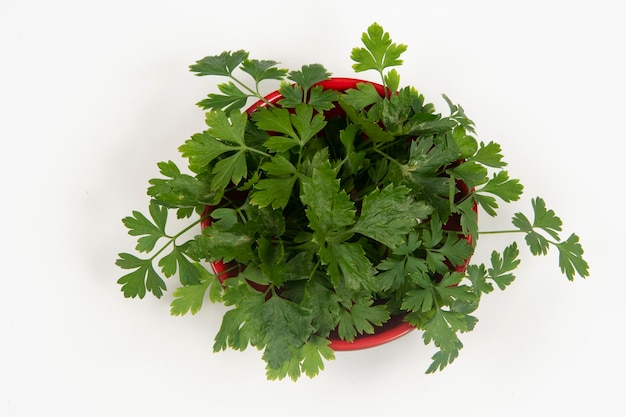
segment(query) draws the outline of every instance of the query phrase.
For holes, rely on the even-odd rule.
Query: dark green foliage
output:
[[[206,130],[188,138],[178,149],[187,160],[190,173],[182,173],[173,161],[158,163],[162,177],[149,180],[149,217],[137,211],[122,220],[130,235],[137,237],[136,252],[150,254],[145,258],[121,252],[116,264],[129,272],[118,280],[125,297],[163,296],[166,278],[178,275],[180,282],[170,306],[172,315],[197,314],[206,298],[228,305],[213,350],[261,348],[269,379],[312,377],[324,368],[324,361],[335,358],[328,339],[332,333],[347,341],[372,332],[398,314],[423,332],[423,340],[437,349],[427,373],[442,369],[457,358],[462,345],[458,334],[472,330],[478,321],[473,315],[483,295],[510,285],[520,261],[517,242],[491,254],[491,265],[467,265],[480,235],[476,207],[495,217],[500,204],[519,200],[523,187],[518,180],[510,178],[498,143],[477,141],[473,124],[461,107],[444,95],[450,114],[442,115],[413,87],[400,87],[400,77],[396,69],[407,46],[395,43],[379,25],[373,23],[362,37],[364,46],[352,49],[355,71],[374,70],[380,74],[384,92],[380,95],[372,83],[364,82],[341,94],[318,85],[332,75],[320,64],[305,65],[294,71],[279,68],[276,61],[250,59],[248,52],[241,50],[203,58],[189,68],[198,75],[227,77],[227,82],[217,85],[221,94],[211,94],[198,105],[206,111]],[[518,212],[513,218],[514,232],[524,236],[532,254],[544,256],[552,245],[559,251],[559,267],[568,279],[589,274],[577,234],[561,241],[562,222],[540,197],[532,200],[533,220]],[[272,105],[259,94],[259,83],[277,81],[282,98]],[[232,277],[224,281],[212,273],[206,262],[231,262]],[[170,209],[181,219],[193,219],[173,236],[165,232]],[[266,102],[250,115],[241,111],[251,98]],[[198,232],[201,220],[207,226]],[[193,229],[196,236],[184,238]],[[325,116],[332,108],[335,116]]]

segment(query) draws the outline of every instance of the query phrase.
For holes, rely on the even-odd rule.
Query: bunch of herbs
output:
[[[518,179],[510,179],[499,143],[478,141],[473,123],[459,106],[445,96],[449,112],[444,116],[412,86],[401,87],[398,67],[406,45],[393,43],[388,33],[374,22],[362,36],[363,46],[352,49],[355,72],[375,70],[380,76],[381,85],[364,81],[343,92],[326,89],[320,84],[332,76],[320,63],[289,71],[275,61],[250,59],[247,51],[226,52],[201,59],[189,68],[197,75],[224,77],[218,91],[198,103],[205,112],[206,129],[185,141],[178,149],[188,161],[188,174],[171,161],[158,163],[162,177],[150,180],[148,215],[136,211],[122,220],[131,236],[137,236],[136,254],[120,253],[116,265],[128,271],[118,281],[125,297],[163,296],[167,279],[176,275],[180,281],[170,308],[173,315],[197,314],[206,298],[229,306],[215,339],[214,350],[256,348],[262,350],[269,380],[317,375],[334,355],[329,339],[332,334],[346,341],[371,333],[397,315],[422,331],[424,343],[437,347],[427,373],[443,369],[457,357],[462,345],[458,334],[472,330],[478,321],[473,314],[483,294],[508,287],[520,262],[517,242],[491,254],[490,265],[468,265],[480,235],[476,209],[495,217],[500,204],[519,200],[524,190]],[[559,269],[571,280],[589,275],[577,234],[562,239],[562,222],[539,197],[531,199],[532,217],[517,212],[512,220],[513,229],[496,232],[522,234],[533,255],[545,255],[551,247],[559,251]],[[279,100],[272,102],[260,93],[260,83],[278,82]],[[167,230],[172,214],[187,222],[175,234]],[[209,264],[222,262],[228,268],[219,277]],[[260,101],[252,112],[243,111],[250,99]],[[206,226],[190,240],[185,237],[190,230],[199,230],[200,222]]]

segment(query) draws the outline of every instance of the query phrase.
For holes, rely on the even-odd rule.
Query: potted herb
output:
[[[380,74],[381,84],[349,78],[334,78],[322,65],[313,64],[291,71],[279,68],[276,61],[250,59],[243,50],[203,58],[189,68],[199,76],[225,76],[217,92],[197,104],[206,111],[207,130],[188,138],[178,149],[189,162],[187,174],[171,161],[158,163],[162,177],[149,180],[149,216],[136,211],[122,222],[138,240],[136,250],[147,256],[120,253],[116,263],[128,272],[118,280],[125,297],[162,296],[166,279],[177,274],[180,284],[173,294],[172,315],[196,314],[206,298],[229,306],[215,339],[214,350],[257,348],[263,351],[268,379],[317,375],[336,350],[366,347],[385,342],[415,328],[423,330],[423,341],[438,348],[427,373],[442,369],[456,358],[462,346],[458,334],[472,330],[478,320],[472,315],[483,295],[510,285],[520,261],[517,241],[491,254],[490,265],[469,264],[481,232],[478,221],[478,210],[495,217],[500,204],[519,200],[523,188],[519,181],[509,177],[499,144],[478,142],[472,122],[460,107],[445,97],[450,114],[443,116],[413,87],[401,87],[397,70],[405,45],[393,43],[387,33],[374,22],[362,36],[363,46],[352,49],[355,72],[374,70]],[[558,249],[560,270],[570,280],[589,275],[577,234],[561,239],[562,222],[540,197],[531,199],[532,216],[518,213],[512,218],[513,229],[499,232],[523,235],[532,255],[545,255],[550,247]],[[276,92],[263,97],[258,85],[269,80],[280,86]],[[184,225],[174,234],[167,229],[172,210]],[[252,97],[257,102],[242,112]]]

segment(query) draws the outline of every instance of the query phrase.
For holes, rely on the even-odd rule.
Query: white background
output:
[[[624,338],[623,207],[619,199],[623,193],[625,64],[623,58],[626,33],[619,1],[325,1],[88,1],[0,0],[0,217],[3,248],[0,253],[0,416],[74,415],[89,416],[243,415],[396,414],[453,416],[620,415],[623,411]],[[480,321],[474,331],[462,337],[465,346],[456,362],[440,374],[424,375],[434,348],[424,346],[417,331],[393,343],[363,351],[339,354],[317,378],[267,382],[259,351],[212,353],[211,346],[225,308],[208,303],[197,316],[170,317],[171,292],[162,298],[124,299],[116,282],[122,271],[113,264],[119,251],[132,251],[134,242],[123,227],[120,218],[147,207],[146,180],[158,175],[156,161],[180,160],[176,148],[192,134],[203,129],[203,113],[193,104],[215,90],[215,79],[193,77],[187,66],[204,56],[237,49],[249,49],[253,58],[278,60],[289,69],[320,61],[337,76],[353,76],[349,54],[368,25],[376,20],[396,41],[409,45],[401,71],[403,84],[413,84],[444,112],[443,92],[462,106],[476,123],[480,140],[501,142],[512,175],[526,185],[525,200],[502,210],[503,220],[480,219],[485,228],[506,227],[513,212],[530,209],[530,198],[540,194],[563,219],[566,231],[580,234],[591,269],[591,278],[570,283],[558,271],[556,254],[533,259],[524,247],[517,280],[508,290],[487,295],[476,314]],[[492,248],[500,248],[509,241],[486,236],[481,239],[475,261],[486,261]],[[362,74],[362,78],[377,80],[376,74]]]

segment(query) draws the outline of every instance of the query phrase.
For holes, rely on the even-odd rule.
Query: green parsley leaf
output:
[[[301,70],[296,70],[289,72],[288,79],[302,87],[306,93],[309,89],[316,83],[329,79],[332,74],[326,70],[324,66],[320,64],[303,65]]]
[[[261,167],[271,178],[261,179],[254,187],[255,191],[251,195],[251,203],[260,207],[266,207],[271,205],[273,209],[285,208],[289,201],[293,187],[297,179],[296,173],[296,169],[287,158],[280,155],[276,155],[269,161],[262,164]],[[281,178],[272,178],[276,176]]]
[[[324,237],[329,232],[343,227],[353,225],[355,217],[355,208],[353,203],[346,192],[340,189],[340,184],[335,171],[331,166],[329,161],[325,161],[319,168],[314,170],[310,179],[305,178],[302,180],[301,195],[301,201],[307,206],[306,213],[310,222],[310,226],[314,231],[322,232]]]
[[[142,298],[146,295],[146,290],[158,298],[162,296],[164,290],[166,290],[166,285],[153,268],[151,260],[149,259],[144,260],[127,253],[119,253],[119,257],[116,261],[116,265],[124,269],[134,269],[136,270],[121,277],[117,283],[122,285],[122,291],[127,299],[137,297]]]
[[[263,144],[268,150],[281,153],[289,150],[294,147],[299,146],[299,140],[291,138],[282,136],[270,136]]]
[[[478,144],[475,138],[467,133],[465,129],[460,125],[454,128],[451,135],[452,139],[460,152],[460,158],[464,159],[473,157],[476,153],[478,148]]]
[[[282,286],[286,277],[286,272],[288,268],[286,264],[282,262],[285,257],[285,250],[282,241],[272,242],[266,238],[261,238],[256,241],[258,246],[257,251],[259,258],[261,270],[263,274],[270,282],[278,287]]]
[[[462,349],[463,345],[456,335],[456,329],[451,325],[458,322],[458,318],[461,314],[439,309],[435,309],[435,314],[424,326],[423,340],[426,345],[432,342],[440,350],[432,357],[433,361],[425,373],[432,373],[439,369],[442,370],[457,358],[459,350]]]
[[[348,177],[354,175],[361,169],[362,169],[365,162],[366,152],[364,151],[355,151],[355,143],[356,135],[359,131],[358,125],[351,124],[339,132],[339,139],[344,147],[345,152],[345,156],[342,167],[342,177]]]
[[[488,173],[486,168],[480,164],[470,160],[470,161],[463,162],[458,165],[449,171],[455,178],[463,181],[469,189],[473,188],[488,181]]]
[[[257,319],[262,323],[260,331],[263,336],[263,343],[265,346],[263,357],[269,369],[279,369],[283,363],[290,360],[292,355],[289,348],[299,348],[310,338],[312,329],[307,318],[308,312],[303,308],[297,304],[277,296],[274,296],[259,306],[257,313]]]
[[[266,363],[266,376],[268,380],[281,380],[288,376],[289,376],[291,380],[295,382],[301,375],[302,371],[301,366],[301,362],[303,358],[302,347],[296,348],[289,346],[285,348],[285,358],[278,367],[272,366]]]
[[[296,173],[296,169],[293,165],[288,159],[281,155],[276,155],[270,160],[262,164],[261,167],[268,175],[277,176],[287,175],[291,175]]]
[[[252,246],[255,240],[254,237],[249,235],[240,227],[235,227],[228,231],[221,230],[217,227],[210,227],[204,229],[202,234],[195,236],[194,240],[190,242],[188,252],[192,256],[199,259],[206,259],[207,261],[214,262],[222,260],[225,262],[229,262],[235,259],[241,263],[245,263],[254,257]]]
[[[376,268],[380,271],[377,276],[380,281],[380,285],[384,289],[398,290],[405,282],[409,276],[420,276],[428,273],[428,265],[425,259],[407,254],[402,258],[398,259],[388,258],[384,259]]]
[[[571,234],[569,238],[566,240],[557,244],[557,246],[559,253],[559,265],[561,270],[571,282],[574,279],[575,273],[584,278],[589,275],[589,265],[583,258],[584,251],[579,241],[579,237],[575,234]]]
[[[356,84],[356,89],[348,89],[341,99],[348,105],[357,109],[364,108],[377,103],[382,103],[383,99],[379,94],[373,84],[364,82]]]
[[[498,286],[502,290],[512,283],[515,277],[511,272],[517,268],[520,262],[518,258],[519,252],[517,245],[514,241],[512,244],[506,247],[502,255],[495,251],[492,252],[491,259],[492,268],[488,269],[489,276]]]
[[[473,253],[473,247],[464,238],[460,238],[456,233],[449,233],[446,237],[443,246],[433,249],[428,249],[428,255],[436,253],[443,256],[454,266],[462,265]],[[443,269],[437,269],[439,272],[443,271]]]
[[[558,234],[562,229],[562,221],[556,215],[553,210],[546,209],[544,200],[539,197],[532,199],[532,205],[534,213],[534,219],[532,223],[529,220],[523,213],[516,213],[513,219],[513,225],[526,233],[526,242],[534,255],[545,255],[548,251],[550,243],[545,237],[535,230],[535,227],[546,232],[557,241],[560,240]]]
[[[444,350],[440,350],[433,355],[432,358],[433,361],[425,373],[433,373],[438,370],[442,370],[449,364],[450,364],[458,357],[459,351],[463,346],[459,340],[453,349]]]
[[[292,85],[285,83],[280,86],[279,92],[284,96],[278,102],[279,105],[286,108],[295,108],[302,104],[306,104],[310,106],[318,112],[322,112],[332,109],[339,96],[338,92],[329,89],[325,90],[321,85],[316,85],[310,88],[307,98],[302,87],[296,84]]]
[[[205,131],[194,135],[182,145],[178,148],[182,155],[189,159],[189,168],[195,172],[200,172],[206,169],[208,164],[226,152],[239,151],[240,147],[236,145],[231,145],[223,143]]]
[[[416,225],[419,219],[424,219],[432,212],[432,208],[423,202],[415,202],[408,197],[409,189],[403,186],[395,187],[391,184],[381,190],[376,189],[366,196],[363,201],[361,214],[353,230],[357,233],[370,237],[392,249],[405,242],[407,233]]]
[[[440,146],[434,146],[434,142],[432,138],[425,138],[419,141],[412,141],[410,149],[410,156],[405,168],[407,173],[416,173],[422,176],[431,175],[439,175],[442,168],[451,164],[457,160],[458,154],[454,149],[447,149]]]
[[[208,133],[214,137],[226,143],[230,143],[245,146],[244,134],[245,134],[247,119],[247,114],[240,112],[232,112],[227,116],[225,112],[220,110],[206,112],[206,124],[209,126]]]
[[[440,350],[432,357],[433,361],[425,373],[432,373],[438,370],[443,370],[446,366],[454,361],[458,356],[459,351],[463,346],[455,332],[466,332],[473,329],[477,321],[475,317],[457,312],[444,310],[440,309],[436,309],[433,318],[428,321],[424,327],[423,339],[426,345],[432,342]]]
[[[435,305],[434,293],[431,288],[419,288],[408,291],[404,297],[402,303],[401,308],[406,311],[410,311],[426,313],[432,310]]]
[[[441,118],[440,114],[423,113],[419,113],[415,115],[406,123],[402,133],[405,135],[414,136],[424,136],[445,134],[450,132],[457,126],[457,122],[448,118]],[[454,150],[456,156],[458,154],[458,150]]]
[[[410,291],[404,299],[402,308],[410,312],[407,316],[407,320],[412,324],[424,330],[423,339],[425,344],[432,342],[440,350],[433,357],[433,362],[426,372],[431,373],[448,365],[458,356],[458,352],[463,346],[457,336],[457,332],[466,332],[473,329],[477,321],[475,317],[454,309],[444,310],[443,306],[456,306],[460,303],[466,308],[477,304],[478,296],[472,287],[457,284],[464,278],[464,274],[453,272],[444,275],[439,283],[433,282],[426,276],[418,280],[421,287]]]
[[[373,23],[362,36],[361,39],[366,48],[359,47],[352,50],[351,58],[355,63],[352,68],[357,72],[373,69],[381,73],[386,68],[401,65],[403,61],[399,59],[400,55],[407,49],[407,45],[392,43],[389,33],[385,32],[379,24]]]
[[[547,232],[549,235],[558,240],[559,239],[558,232],[562,231],[562,223],[561,219],[557,217],[554,211],[546,208],[545,202],[542,198],[538,197],[532,200],[534,215],[533,227],[539,228]]]
[[[364,289],[372,291],[378,289],[374,281],[375,270],[367,257],[363,248],[359,243],[342,243],[329,245],[327,255],[323,261],[329,262],[329,272],[333,283],[341,282],[346,288],[357,290]],[[331,254],[330,258],[328,254]],[[335,268],[335,264],[338,270]]]
[[[223,301],[226,306],[230,306],[234,305],[235,307],[225,313],[222,318],[222,322],[219,330],[215,337],[215,341],[213,347],[214,352],[224,350],[228,347],[242,351],[246,349],[249,344],[262,348],[264,335],[262,328],[263,323],[259,319],[259,311],[261,307],[265,302],[265,294],[253,288],[244,281],[240,279],[228,279],[224,284],[226,285],[223,296]]]
[[[475,293],[479,296],[483,294],[487,294],[492,292],[494,288],[492,284],[487,281],[488,275],[487,270],[484,264],[478,265],[468,265],[466,271],[468,279],[470,280],[474,289]]]
[[[277,102],[281,107],[286,108],[294,108],[298,105],[304,102],[304,92],[301,86],[294,84],[290,84],[286,82],[282,82],[278,91],[283,97]]]
[[[499,168],[503,167],[507,165],[503,160],[503,158],[500,145],[492,141],[486,145],[482,142],[481,142],[478,150],[473,157],[474,160],[484,165],[495,168]]]
[[[277,210],[272,210],[268,208],[262,208],[252,205],[245,205],[244,210],[248,218],[245,224],[245,230],[248,235],[253,236],[258,235],[270,238],[275,238],[283,235],[285,231],[285,218],[282,212]]]
[[[223,94],[210,93],[206,98],[197,103],[197,106],[205,110],[221,110],[227,113],[229,113],[234,110],[239,110],[247,104],[248,99],[251,95],[240,90],[236,85],[231,82],[218,84],[218,88]]]
[[[460,223],[462,231],[464,235],[473,237],[472,242],[475,246],[479,234],[478,223],[477,208],[476,193],[471,193],[469,198],[466,199],[456,205],[457,213],[460,214]]]
[[[274,209],[279,209],[287,207],[292,191],[297,179],[296,175],[291,177],[283,178],[261,179],[254,187],[254,191],[251,196],[251,203],[260,207],[266,207],[270,206]]]
[[[219,160],[214,166],[211,187],[212,191],[223,190],[231,183],[237,184],[247,176],[247,166],[245,154],[247,147],[244,140],[246,129],[247,117],[245,113],[233,112],[228,117],[223,111],[217,110],[206,113],[206,121],[209,126],[208,130],[199,135],[194,135],[190,141],[186,141],[180,148],[182,154],[190,159],[190,166],[202,169],[214,159],[229,151],[235,151],[235,154]],[[227,143],[237,144],[231,146]]]
[[[526,233],[525,239],[533,255],[547,255],[550,245],[550,241],[545,237],[538,232],[533,230],[533,231]]]
[[[443,97],[447,103],[449,107],[450,111],[450,115],[447,119],[461,126],[465,129],[470,132],[475,133],[474,124],[465,114],[463,108],[457,104],[453,104],[451,100],[444,94]]]
[[[396,69],[394,68],[389,71],[384,75],[383,80],[385,85],[390,92],[393,92],[398,90],[399,89],[400,81],[400,76]]]
[[[210,286],[209,297],[211,302],[215,302],[220,300],[222,287],[216,276],[210,273],[200,265],[196,264],[196,268],[198,269],[200,274],[199,278],[200,284],[181,286],[173,292],[174,299],[171,303],[171,314],[175,316],[184,315],[190,312],[192,315],[197,313],[201,308],[207,291]]]
[[[363,132],[367,135],[369,139],[377,143],[384,143],[393,141],[395,137],[389,132],[385,130],[376,122],[369,119],[367,115],[357,110],[357,108],[347,103],[344,96],[341,96],[338,101],[341,107],[346,113],[351,122],[359,126]]]
[[[380,271],[377,276],[383,289],[390,289],[397,290],[402,286],[408,276],[412,274],[426,274],[428,270],[425,260],[421,257],[415,257],[414,252],[422,245],[419,236],[416,232],[410,232],[407,236],[405,242],[395,248],[393,254],[382,260],[375,268]]]
[[[261,81],[270,79],[281,80],[287,74],[288,70],[277,68],[278,62],[271,60],[267,60],[245,59],[241,66],[241,70],[249,74],[254,79],[257,84]]]
[[[168,237],[164,229],[167,218],[167,208],[161,206],[153,200],[150,203],[149,210],[154,223],[147,218],[141,212],[133,211],[131,216],[125,217],[122,221],[125,226],[129,229],[128,234],[134,236],[142,236],[139,238],[135,249],[140,252],[148,252],[152,250],[160,238]]]
[[[539,197],[531,200],[534,213],[534,219],[532,224],[523,213],[516,213],[512,223],[522,231],[527,232],[531,232],[536,227],[544,230],[554,238],[558,240],[558,234],[562,229],[562,222],[556,215],[553,210],[549,210],[546,208],[545,201]]]
[[[424,247],[429,248],[435,248],[443,239],[443,225],[440,220],[438,214],[434,213],[430,220],[430,228],[420,229],[420,239]]]
[[[205,182],[196,177],[181,173],[173,161],[157,163],[161,173],[168,179],[154,178],[148,181],[151,185],[148,189],[148,194],[160,205],[175,208],[188,208],[201,209],[206,205],[214,205],[219,203],[219,196],[211,190],[210,186]]]
[[[471,282],[475,294],[479,299],[482,294],[486,294],[492,292],[494,288],[490,280],[496,283],[500,290],[503,290],[514,281],[515,277],[511,272],[517,268],[520,262],[518,258],[519,254],[517,243],[514,242],[506,247],[502,254],[492,250],[491,259],[491,268],[487,269],[484,264],[478,265],[467,265],[467,276]],[[478,298],[475,302],[477,307],[478,302]]]
[[[284,134],[297,141],[296,145],[301,141],[293,128],[289,111],[285,108],[267,107],[269,108],[262,108],[251,114],[252,119],[257,125],[259,129]]]
[[[473,200],[489,215],[493,217],[497,216],[496,210],[499,206],[495,197],[488,195],[486,195],[476,192],[473,195]]]
[[[313,335],[310,340],[300,347],[296,348],[290,347],[289,349],[291,356],[289,360],[282,363],[281,367],[277,369],[269,366],[266,367],[266,375],[269,380],[280,380],[288,376],[295,382],[303,372],[311,378],[317,375],[324,367],[323,359],[329,360],[334,359],[334,351],[328,346],[330,341]]]
[[[207,56],[190,66],[190,71],[195,73],[199,76],[213,75],[224,76],[230,76],[235,69],[248,57],[249,53],[243,50],[239,50],[234,52],[226,51],[216,56]]]
[[[414,98],[413,93],[415,91],[407,87],[402,89],[398,92],[381,101],[381,120],[385,127],[385,129],[394,135],[399,135],[405,133],[404,124],[411,118],[412,108],[410,104]]]
[[[572,234],[566,241],[561,241],[559,234],[562,230],[562,221],[553,211],[546,208],[545,202],[541,197],[537,197],[531,200],[534,213],[534,218],[532,223],[523,213],[516,213],[513,219],[513,225],[521,231],[526,233],[525,239],[533,255],[546,255],[551,244],[556,246],[559,252],[559,265],[562,272],[566,275],[569,280],[573,280],[576,273],[584,278],[588,275],[589,264],[583,259],[583,249],[579,242],[579,238],[576,234]],[[536,229],[546,233],[556,241],[550,241]]]
[[[477,197],[476,199],[481,205],[486,212],[492,216],[496,215],[495,210],[498,206],[494,199],[484,196],[484,193],[489,193],[494,195],[506,202],[518,201],[523,191],[523,187],[517,179],[509,179],[508,173],[505,171],[497,171],[489,181],[476,191]]]
[[[313,116],[314,110],[312,106],[304,104],[299,104],[295,110],[295,114],[291,114],[291,123],[298,133],[299,140],[302,147],[314,136],[323,129],[326,125],[323,114],[319,113]]]
[[[301,367],[303,372],[310,378],[312,378],[319,374],[320,371],[324,369],[324,364],[323,360],[332,360],[335,358],[334,351],[329,346],[329,340],[316,336],[312,336],[310,340],[301,347],[302,364]]]
[[[472,288],[466,285],[460,285],[461,280],[465,277],[464,273],[461,273],[453,271],[447,271],[438,283],[433,285],[433,289],[437,293],[438,299],[440,304],[449,306],[453,306],[455,302],[459,300],[471,302],[475,302],[477,299],[476,295]]]
[[[229,157],[222,159],[216,163],[213,169],[213,177],[211,185],[212,190],[224,190],[231,182],[236,185],[244,178],[246,178],[247,172],[247,166],[246,157],[243,151],[240,151]]]
[[[327,337],[333,329],[337,328],[338,322],[338,317],[340,308],[340,298],[337,293],[327,288],[318,276],[305,284],[305,296],[302,303],[303,307],[311,311],[311,323],[317,334],[323,337]]]
[[[158,263],[163,273],[167,277],[172,277],[178,270],[178,273],[181,284],[186,285],[192,285],[200,283],[199,279],[200,275],[198,269],[187,257],[184,252],[188,244],[182,245],[173,245],[172,251],[160,259]]]
[[[379,326],[388,321],[390,317],[389,313],[384,305],[372,305],[372,300],[365,300],[354,304],[348,309],[341,309],[339,316],[338,332],[340,339],[348,341],[353,341],[358,334],[372,334],[374,331],[374,326]]]
[[[328,89],[329,90],[324,90],[322,86],[313,86],[310,90],[307,104],[311,107],[318,112],[326,111],[331,109],[336,105],[334,104],[338,99],[339,95],[336,91]]]

